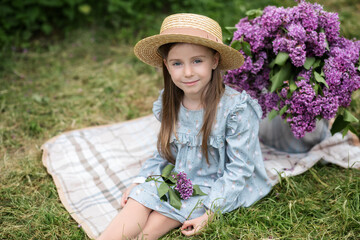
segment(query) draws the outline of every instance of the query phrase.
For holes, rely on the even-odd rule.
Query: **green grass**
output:
[[[0,86],[0,187],[0,239],[78,239],[85,238],[85,234],[71,218],[60,203],[56,190],[52,180],[41,163],[41,155],[40,146],[48,139],[65,131],[90,126],[114,123],[143,116],[151,113],[152,103],[156,100],[158,92],[161,87],[159,75],[151,68],[139,62],[132,53],[132,46],[118,44],[90,31],[79,31],[63,42],[49,45],[48,49],[36,48],[25,54],[16,52],[11,55],[6,63],[7,69],[1,73]]]
[[[48,43],[46,39],[35,41],[27,53],[17,52],[2,52],[0,74],[0,239],[88,239],[86,235],[61,204],[54,183],[42,165],[40,147],[46,140],[63,132],[90,126],[114,123],[150,114],[153,101],[157,98],[161,83],[160,73],[137,60],[132,52],[132,45],[122,44],[110,31],[99,29],[90,29],[72,32],[65,40]],[[360,239],[360,170],[344,169],[331,165],[316,165],[313,169],[299,176],[282,179],[281,183],[275,186],[270,194],[250,208],[242,208],[216,218],[203,233],[194,239]],[[358,23],[343,30],[354,34],[360,32],[359,19],[354,17],[359,8],[359,3],[342,0],[340,5],[335,1],[328,2],[327,9],[342,6],[349,14],[340,16],[351,22]],[[360,113],[359,91],[351,111],[359,117]],[[184,239],[178,230],[174,230],[162,239]]]
[[[360,236],[360,198],[359,194],[360,182],[360,171],[356,170],[343,169],[330,165],[323,166],[319,164],[309,171],[299,176],[282,179],[281,183],[275,186],[271,193],[265,198],[249,208],[240,208],[228,214],[219,217],[200,235],[202,239],[358,239]],[[173,232],[163,239],[183,239],[178,230],[174,230]],[[314,175],[322,180],[320,182],[314,178]]]

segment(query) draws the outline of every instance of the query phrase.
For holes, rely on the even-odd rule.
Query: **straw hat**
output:
[[[220,54],[220,61],[219,68],[222,70],[227,70],[239,68],[243,64],[244,59],[241,53],[234,49],[222,43],[222,31],[220,25],[215,21],[210,18],[200,15],[183,13],[181,14],[176,14],[166,17],[163,22],[160,30],[160,34],[148,37],[138,42],[134,48],[134,52],[137,57],[145,63],[155,67],[162,67],[163,60],[158,50],[160,46],[168,43],[179,42],[198,44],[214,49]]]

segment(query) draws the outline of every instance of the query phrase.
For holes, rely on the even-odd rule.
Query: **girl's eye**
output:
[[[171,65],[176,66],[180,66],[182,64],[179,62],[175,62]]]
[[[194,63],[201,63],[203,61],[201,59],[198,59],[194,60]]]

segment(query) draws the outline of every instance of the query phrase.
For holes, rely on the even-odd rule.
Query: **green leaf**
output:
[[[288,105],[285,105],[279,112],[279,114],[280,116],[284,114],[288,109]]]
[[[169,201],[170,205],[179,210],[180,210],[181,206],[181,200],[179,196],[175,193],[173,189],[169,188]]]
[[[231,47],[239,51],[240,50],[242,49],[242,45],[240,41],[238,40],[236,40],[231,43]]]
[[[162,169],[162,173],[161,176],[165,178],[168,178],[171,172],[174,168],[175,166],[171,164],[167,164],[169,165],[165,166],[163,170]]]
[[[348,125],[350,131],[356,135],[358,136],[359,134],[356,130],[352,125]]]
[[[246,55],[250,56],[251,58],[252,56],[251,51],[251,47],[249,43],[245,41],[243,41],[242,44],[242,49]]]
[[[306,79],[304,77],[300,76],[298,76],[297,79],[298,80]]]
[[[237,29],[236,27],[225,27],[225,31],[223,33],[223,40],[226,45],[231,45],[229,44],[233,41],[232,40],[234,33]]]
[[[342,133],[342,137],[344,138],[349,130],[349,126],[351,125],[347,125],[344,129]]]
[[[158,191],[159,198],[162,198],[169,190],[170,189],[168,185],[164,182],[163,182],[159,185],[161,186],[157,189]]]
[[[288,59],[289,58],[289,54],[285,52],[279,52],[275,59],[275,64],[279,65],[280,66],[284,66],[284,65]]]
[[[325,36],[325,40],[326,48],[329,52],[330,51],[329,46],[329,44],[327,38]]]
[[[164,196],[160,197],[160,200],[166,202],[168,201],[168,199],[167,195],[162,195]]]
[[[321,61],[319,58],[318,61],[317,59],[313,65],[313,69],[314,69],[320,66],[321,62]]]
[[[315,60],[315,57],[307,57],[305,62],[304,64],[304,68],[308,70],[312,67],[315,62],[316,58]]]
[[[192,196],[201,196],[208,195],[206,194],[202,191],[201,190],[199,186],[197,185],[193,185],[193,192]]]
[[[345,121],[350,123],[353,122],[358,122],[360,121],[347,110],[345,109],[343,114],[344,120]]]
[[[291,94],[298,88],[297,85],[296,85],[294,80],[292,79],[291,78],[289,82],[290,92]]]
[[[287,62],[287,64],[286,64],[280,68],[280,69],[275,75],[270,78],[271,83],[272,82],[270,91],[273,92],[278,88],[283,85],[284,81],[289,80],[291,73],[292,68],[291,67],[291,63]]]
[[[338,132],[339,132],[345,128],[348,124],[348,122],[344,121],[343,117],[342,115],[338,115],[335,120],[332,126],[330,131],[332,135],[333,135]]]
[[[277,114],[278,116],[278,111],[274,109],[268,114],[268,118],[270,122]]]
[[[328,89],[329,87],[325,80],[320,74],[315,71],[314,72],[314,76],[316,81],[320,83],[323,83]]]
[[[248,18],[248,20],[255,19],[253,18],[260,17],[263,13],[264,12],[260,9],[251,9],[253,10],[249,10],[245,13]]]
[[[225,27],[225,28],[229,33],[233,34],[237,29],[236,27]]]
[[[167,176],[169,177],[163,177],[164,181],[168,184],[167,185],[171,187],[172,186],[176,185],[177,180],[175,180],[177,179],[171,176],[173,175],[177,175],[177,173],[173,171],[174,172],[172,172]]]
[[[238,29],[235,27],[225,27],[225,28],[227,32],[228,33],[232,35],[233,35],[233,33]]]
[[[314,87],[314,91],[315,91],[317,97],[319,90],[319,84],[315,83]]]
[[[356,130],[352,125],[351,127],[351,123],[355,122],[359,122],[359,120],[351,114],[348,110],[344,109],[344,110],[343,114],[339,114],[336,118],[332,126],[331,130],[330,130],[332,135],[343,130],[342,135],[345,136],[349,130],[355,134],[358,135],[357,131]]]
[[[275,59],[273,60],[272,61],[269,65],[269,69],[270,67],[272,69],[275,65]]]
[[[320,75],[323,77],[325,77],[325,75],[323,69],[321,69],[321,71]]]
[[[171,183],[176,184],[177,180],[171,175],[177,175],[177,173],[175,172],[171,172],[167,178],[167,181],[168,179]]]

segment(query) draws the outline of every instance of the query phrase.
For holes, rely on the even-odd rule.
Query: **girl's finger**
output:
[[[181,228],[182,235],[183,233],[186,236],[190,236],[194,234],[195,232],[194,225],[192,221],[185,221]]]
[[[182,230],[188,228],[189,226],[193,226],[192,225],[191,221],[185,221],[182,226],[181,229]]]
[[[125,192],[122,197],[121,202],[121,207],[123,208],[127,202],[127,198],[128,194]]]
[[[195,234],[195,229],[189,230],[183,229],[185,230],[181,230],[182,234],[184,234],[186,236],[190,236]]]

